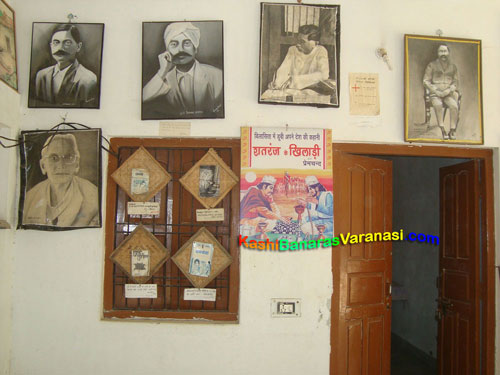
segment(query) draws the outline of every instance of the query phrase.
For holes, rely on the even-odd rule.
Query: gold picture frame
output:
[[[483,129],[482,90],[481,40],[415,35],[405,35],[405,142],[412,142],[466,144],[484,144]]]

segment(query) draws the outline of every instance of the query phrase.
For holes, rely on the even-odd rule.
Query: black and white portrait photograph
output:
[[[200,21],[194,22],[183,21],[179,22],[143,22],[142,86],[142,120],[161,119],[181,119],[224,118],[223,42],[223,21]]]
[[[481,41],[477,40],[413,35],[405,35],[405,141],[412,142],[425,142],[475,144],[483,144],[482,95],[481,68]]]
[[[219,167],[216,165],[200,165],[199,170],[199,197],[218,197],[220,189],[220,180]]]
[[[28,107],[33,108],[99,108],[104,24],[94,23],[58,23],[34,22],[32,30],[32,41],[30,79]]]
[[[308,5],[269,3],[261,3],[260,73],[259,82],[259,103],[307,105],[322,107],[339,107],[340,5]]]
[[[48,230],[65,230],[89,227],[101,227],[101,129],[90,129],[88,130],[26,131],[21,132],[21,138],[23,145],[21,152],[21,187],[18,228]]]

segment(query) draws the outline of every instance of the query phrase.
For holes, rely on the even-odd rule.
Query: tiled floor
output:
[[[414,356],[412,352],[407,350],[404,346],[398,345],[391,345],[391,375],[436,375],[437,373],[436,369],[431,367],[425,362],[420,360],[418,357]]]

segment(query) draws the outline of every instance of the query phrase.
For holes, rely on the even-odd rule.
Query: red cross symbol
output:
[[[361,88],[359,87],[355,84],[352,88],[353,88],[356,93],[358,91],[356,90]]]

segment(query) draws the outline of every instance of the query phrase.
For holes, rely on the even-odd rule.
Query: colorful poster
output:
[[[333,198],[331,130],[308,128],[265,128],[241,127],[241,146],[240,219],[240,234],[250,239],[275,241],[281,239],[287,239],[291,241],[314,240],[333,237]]]

